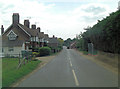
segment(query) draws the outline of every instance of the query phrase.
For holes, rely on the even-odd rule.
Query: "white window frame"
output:
[[[8,32],[10,33],[7,34],[9,40],[16,40],[17,36],[17,34],[14,34],[16,33],[12,30]],[[15,35],[15,39],[10,39],[10,36],[8,36],[12,33],[11,32]]]
[[[38,37],[36,37],[36,41],[39,42]]]
[[[15,51],[14,50],[14,47],[8,47],[8,51],[11,52]]]

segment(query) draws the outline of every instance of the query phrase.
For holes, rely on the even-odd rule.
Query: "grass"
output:
[[[8,87],[12,84],[19,80],[21,78],[34,70],[38,65],[41,61],[32,61],[25,64],[27,65],[21,65],[23,66],[18,69],[17,70],[18,63],[18,58],[3,58],[2,61],[2,87]]]
[[[87,51],[83,51],[79,49],[77,49],[85,55],[88,55],[88,52]]]

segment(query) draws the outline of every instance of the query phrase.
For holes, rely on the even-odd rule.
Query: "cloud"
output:
[[[73,38],[82,31],[84,30],[82,29],[88,26],[88,25],[90,26],[94,25],[97,21],[99,19],[101,19],[107,15],[111,12],[112,12],[109,5],[108,4],[94,3],[87,3],[90,1],[82,0],[82,2],[86,1],[86,3],[83,3],[78,6],[75,6],[74,9],[68,9],[70,10],[64,9],[66,10],[65,12],[63,8],[64,13],[60,12],[61,13],[56,13],[59,12],[60,8],[58,9],[57,5],[53,3],[45,3],[40,0],[10,0],[2,0],[0,4],[0,16],[3,18],[0,18],[0,24],[3,24],[5,28],[6,29],[12,22],[12,14],[17,12],[18,13],[20,14],[20,23],[24,24],[23,23],[24,19],[27,19],[31,17],[30,22],[32,24],[38,23],[37,24],[37,26],[40,26],[43,32],[47,33],[51,36],[54,35],[58,37],[61,37],[65,39],[69,38]],[[65,5],[69,5],[69,0],[68,3]],[[96,1],[97,3],[100,0]],[[62,7],[63,9],[62,5],[59,7]],[[95,0],[93,0],[94,1],[95,3]],[[104,1],[106,0],[102,0]],[[65,6],[64,8],[66,8]],[[71,8],[73,8],[72,6]]]
[[[81,6],[73,10],[75,11],[71,12],[71,14],[75,16],[77,19],[82,21],[86,23],[87,24],[92,25],[96,23],[96,21],[102,19],[102,18],[107,16],[107,14],[108,16],[111,11],[112,13],[112,11],[109,6],[105,4],[95,3],[91,3],[89,4],[90,3],[82,5]]]
[[[93,13],[94,15],[97,14],[101,13],[106,11],[106,8],[97,6],[92,5],[90,6],[89,6],[86,8],[82,10],[88,13]]]

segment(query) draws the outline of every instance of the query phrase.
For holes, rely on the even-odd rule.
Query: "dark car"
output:
[[[69,47],[66,48],[69,49]]]

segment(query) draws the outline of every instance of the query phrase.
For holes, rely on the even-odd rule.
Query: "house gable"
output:
[[[9,40],[16,40],[17,38],[17,34],[15,34],[15,33],[12,29],[7,35]]]

